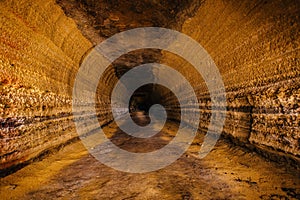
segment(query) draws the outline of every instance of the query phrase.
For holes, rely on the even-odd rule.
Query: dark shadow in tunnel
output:
[[[174,103],[170,106],[172,107],[179,106],[179,103],[175,95],[167,88],[161,85],[157,84],[147,84],[138,88],[133,94],[130,99],[128,108],[134,122],[137,118],[132,116],[136,115],[136,112],[142,112],[146,114],[144,115],[149,115],[149,111],[152,105],[157,104],[161,104],[165,109],[168,105],[163,101],[165,92],[166,93],[171,93],[172,95],[172,99],[174,99]],[[149,120],[144,123],[140,123],[142,122],[140,121],[135,122],[141,126],[144,126],[150,123],[150,119],[148,118]]]
[[[129,110],[131,118],[133,122],[142,127],[148,125],[152,119],[149,116],[149,110],[153,104],[161,104],[166,109],[167,117],[167,121],[171,121],[168,114],[168,109],[172,109],[172,107],[180,106],[178,100],[176,97],[169,89],[161,85],[157,84],[149,84],[142,86],[135,91],[131,97],[129,105]],[[164,126],[161,131],[158,131],[154,136],[147,138],[140,138],[134,137],[126,133],[119,128],[112,133],[106,133],[106,135],[114,144],[122,149],[126,150],[130,152],[139,153],[144,153],[159,150],[170,142],[174,136],[166,132],[166,126]],[[165,93],[171,93],[173,102],[171,105],[166,105],[163,97]],[[173,123],[175,124],[174,128],[173,133],[176,133],[179,127],[179,123]],[[132,131],[137,132],[141,130],[137,129],[132,129]],[[123,125],[126,126],[126,124]]]

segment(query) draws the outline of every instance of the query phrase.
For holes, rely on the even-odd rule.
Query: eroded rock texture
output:
[[[299,48],[300,34],[299,13],[300,5],[298,1],[205,1],[198,10],[195,16],[185,21],[182,31],[196,40],[207,50],[220,70],[226,88],[227,106],[226,124],[224,128],[224,134],[234,138],[243,143],[250,143],[265,150],[273,150],[293,155],[299,159],[300,149],[299,150],[300,135],[299,122],[300,118],[299,113],[300,109],[299,98],[300,87],[299,82],[300,67],[299,58]],[[200,109],[202,113],[202,121],[199,126],[206,130],[208,123],[210,102],[204,82],[184,67],[186,63],[173,55],[167,54],[165,58],[166,62],[175,61],[170,64],[177,67],[187,77],[197,90],[200,102]]]
[[[0,159],[0,170],[29,160],[37,156],[47,149],[60,145],[77,136],[72,120],[71,105],[72,101],[71,97],[73,84],[82,57],[88,49],[92,46],[90,42],[82,36],[76,25],[72,19],[66,17],[62,9],[51,0],[47,1],[0,1],[0,39],[1,43],[0,48],[0,91],[1,95],[0,104]]]
[[[300,83],[300,65],[299,60],[300,26],[299,21],[300,5],[297,0],[249,0],[243,1],[235,0],[177,1],[119,1],[61,0],[56,2],[52,0],[1,0],[0,5],[0,89],[1,94],[0,105],[0,158],[0,170],[28,161],[50,148],[60,145],[76,137],[71,110],[73,84],[80,64],[92,47],[104,39],[118,32],[138,27],[157,26],[174,29],[183,32],[200,43],[211,56],[218,67],[226,87],[227,105],[226,122],[223,135],[234,139],[237,143],[251,147],[257,147],[265,152],[273,152],[299,160],[300,152]],[[154,50],[148,52],[144,51],[137,51],[120,58],[107,70],[99,82],[96,103],[100,126],[112,121],[110,106],[110,95],[115,84],[120,76],[133,67],[146,62],[159,62],[167,64],[183,74],[193,87],[199,100],[200,106],[182,105],[197,110],[201,113],[200,130],[206,131],[211,115],[211,102],[205,82],[192,66],[183,59],[171,53]],[[152,88],[147,93],[159,93],[163,98],[163,104],[169,106],[168,115],[170,119],[179,120],[180,114],[176,100],[173,95],[162,89],[156,90]]]

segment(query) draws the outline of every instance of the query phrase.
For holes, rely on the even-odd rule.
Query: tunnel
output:
[[[141,0],[137,1],[121,0],[0,0],[0,192],[0,199],[198,199],[300,199],[300,17],[300,2],[296,0]],[[194,63],[202,66],[200,71]]]

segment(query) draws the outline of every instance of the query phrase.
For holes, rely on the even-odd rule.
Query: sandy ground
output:
[[[56,154],[34,163],[0,180],[0,196],[2,200],[9,199],[300,199],[300,172],[285,165],[266,161],[254,152],[246,152],[242,148],[230,145],[224,141],[220,140],[214,149],[203,159],[196,158],[202,138],[197,136],[190,148],[184,155],[172,164],[163,169],[152,172],[140,174],[134,174],[117,171],[102,164],[88,153],[80,141],[67,146]],[[114,123],[104,128],[106,134],[117,145],[124,149],[135,152],[145,152],[160,148],[175,135],[177,128],[176,123],[168,122],[162,131],[150,140],[138,139],[130,137],[119,130]],[[139,116],[134,120],[143,123],[144,117]]]

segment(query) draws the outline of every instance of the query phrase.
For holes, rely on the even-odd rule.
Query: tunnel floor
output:
[[[117,171],[102,164],[89,154],[80,141],[68,145],[57,153],[49,156],[40,161],[31,164],[13,174],[1,179],[0,188],[1,199],[298,199],[300,192],[300,172],[285,165],[267,161],[254,152],[248,152],[240,147],[234,146],[223,140],[219,140],[213,151],[203,159],[197,158],[196,154],[199,148],[202,138],[197,137],[186,153],[174,163],[163,169],[143,174],[134,174]],[[146,144],[139,144],[140,141],[134,138],[130,138],[117,128],[116,124],[112,123],[104,128],[105,133],[109,136],[114,143],[132,151],[147,151],[154,148],[159,148],[174,136],[178,124],[168,121],[161,132],[153,137],[153,141]],[[135,122],[144,123],[147,116],[135,115]]]

